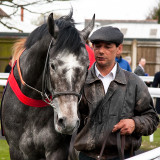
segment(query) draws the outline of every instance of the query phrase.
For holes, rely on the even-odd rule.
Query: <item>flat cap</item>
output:
[[[89,38],[92,43],[97,42],[95,41],[100,41],[111,42],[117,44],[121,44],[123,41],[123,35],[121,31],[117,28],[110,26],[106,26],[108,27],[102,27],[94,32],[93,33],[90,37],[91,38]]]

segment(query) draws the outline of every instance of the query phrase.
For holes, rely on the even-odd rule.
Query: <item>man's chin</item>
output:
[[[101,67],[103,67],[107,66],[106,63],[105,63],[101,61],[96,63],[98,64],[97,65]]]

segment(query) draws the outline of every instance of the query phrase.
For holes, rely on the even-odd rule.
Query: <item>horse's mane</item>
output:
[[[17,59],[18,59],[20,55],[23,51],[25,48],[25,46],[26,38],[24,38],[20,39],[16,40],[16,41],[12,47],[12,67],[14,63]]]
[[[75,24],[73,19],[72,19],[69,14],[68,16],[64,16],[56,20],[55,21],[55,22],[59,29],[58,35],[56,39],[56,43],[54,44],[55,48],[55,52],[62,50],[67,49],[71,52],[74,53],[78,53],[79,50],[82,43],[81,44],[81,39],[78,31],[75,27]],[[44,24],[34,30],[29,36],[25,44],[26,49],[30,48],[33,45],[38,41],[42,40],[42,44],[46,46],[50,45],[49,44],[48,42],[51,40],[51,36],[49,33],[47,23]]]

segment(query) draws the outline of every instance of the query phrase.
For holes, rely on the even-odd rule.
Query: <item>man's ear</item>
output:
[[[121,43],[117,48],[117,56],[120,56],[122,52],[123,48],[123,45]]]

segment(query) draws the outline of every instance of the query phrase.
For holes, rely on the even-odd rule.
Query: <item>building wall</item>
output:
[[[151,76],[153,76],[155,72],[155,66],[157,65],[156,62],[156,48],[154,47],[140,46],[138,47],[137,58],[137,65],[140,59],[141,58],[145,58],[146,60],[145,72],[149,74]]]
[[[27,37],[28,35],[28,33],[4,33],[0,32],[0,72],[2,72],[3,73],[7,64],[9,63],[9,59],[12,53],[11,54],[12,50],[12,47],[14,43],[15,43],[17,39]],[[3,89],[4,89],[1,85],[0,87],[0,98],[1,100]]]
[[[14,33],[10,32],[0,32],[0,72],[4,72],[5,66],[8,64],[9,60],[10,55],[11,56],[12,48],[13,44],[17,41],[15,40],[26,37],[30,34],[28,33],[16,33],[12,32]]]
[[[157,47],[156,54],[156,64],[157,64],[155,68],[156,73],[157,72],[160,71],[160,47]]]
[[[8,63],[9,62],[9,58],[11,55],[11,50],[12,46],[15,41],[15,39],[5,38],[0,38],[0,72],[4,72],[5,67]]]
[[[156,72],[160,71],[160,41],[156,41],[154,40],[149,41],[145,39],[143,40],[125,39],[123,45],[123,53],[122,55],[123,57],[130,56],[132,60],[131,65],[132,71],[134,71],[135,67],[132,67],[138,65],[138,62],[141,57],[144,57],[147,61],[145,69],[147,74],[148,73],[152,77],[155,73]],[[17,39],[26,37],[29,35],[27,34],[25,35],[8,36],[0,37],[0,72],[4,72],[5,67],[8,63],[9,62],[9,58],[11,55],[11,49],[14,43]],[[133,42],[136,41],[136,53],[134,53],[133,52]],[[135,56],[134,54],[135,54],[137,55]],[[134,65],[133,64],[134,62]]]
[[[123,42],[123,46],[124,44],[123,51],[122,55],[123,57],[130,56],[132,60],[131,66],[133,73],[135,68],[135,67],[132,66],[137,66],[140,59],[141,58],[145,58],[146,60],[145,72],[149,74],[149,76],[154,76],[155,73],[159,71],[160,71],[160,42],[156,41],[149,41],[143,40],[145,41],[139,40],[141,41],[136,40],[136,53],[134,53],[133,52],[132,47],[133,49],[133,41],[135,40],[127,40]],[[135,54],[136,54],[136,56],[134,55]],[[136,64],[133,64],[134,63]]]

